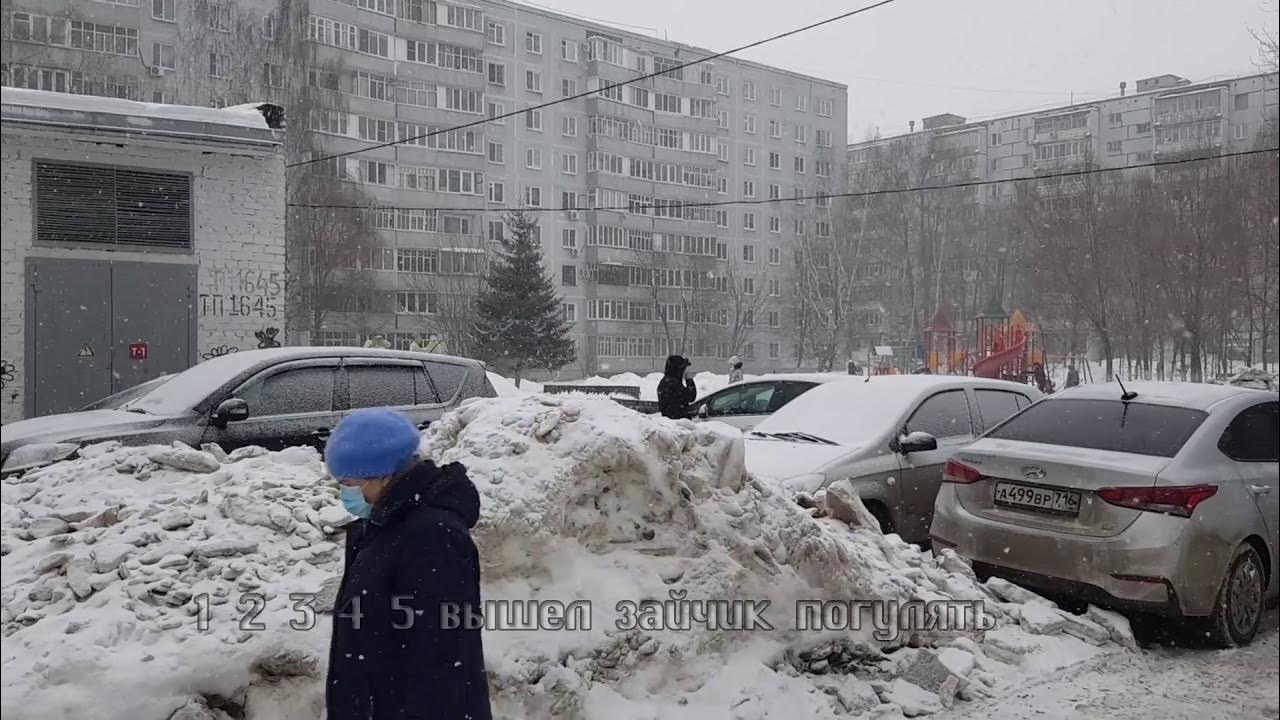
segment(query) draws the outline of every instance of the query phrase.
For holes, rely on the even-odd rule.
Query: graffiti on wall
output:
[[[270,272],[226,266],[213,266],[208,269],[207,284],[199,296],[201,317],[245,317],[274,318],[283,315],[282,302],[284,287],[284,274],[280,272]]]
[[[255,331],[254,335],[258,342],[257,348],[261,349],[281,347],[281,343],[276,338],[279,332],[279,328],[268,326],[259,331]]]
[[[8,384],[15,380],[16,366],[11,362],[7,360],[0,360],[0,390],[6,388]]]
[[[226,355],[238,352],[240,348],[223,344],[211,348],[201,355],[202,359],[207,360]]]

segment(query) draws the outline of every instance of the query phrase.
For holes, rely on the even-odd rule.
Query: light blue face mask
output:
[[[367,519],[370,515],[372,507],[364,498],[363,494],[360,488],[356,486],[345,485],[341,487],[341,501],[348,512],[357,517]]]

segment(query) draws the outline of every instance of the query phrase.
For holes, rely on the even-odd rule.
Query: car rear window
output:
[[[991,432],[987,437],[1172,458],[1206,418],[1208,413],[1193,409],[1116,400],[1092,399],[1051,399],[1033,405]]]

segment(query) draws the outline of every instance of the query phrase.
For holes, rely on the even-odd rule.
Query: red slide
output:
[[[1015,360],[1023,354],[1025,347],[1026,339],[1004,350],[974,362],[973,373],[975,377],[994,379],[1000,379],[1000,371],[1003,366]]]

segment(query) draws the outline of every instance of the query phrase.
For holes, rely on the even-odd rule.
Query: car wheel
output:
[[[1258,632],[1264,610],[1265,574],[1261,558],[1254,548],[1246,544],[1241,546],[1237,551],[1218,595],[1212,615],[1208,619],[1207,635],[1212,643],[1221,647],[1230,647],[1249,644]]]

